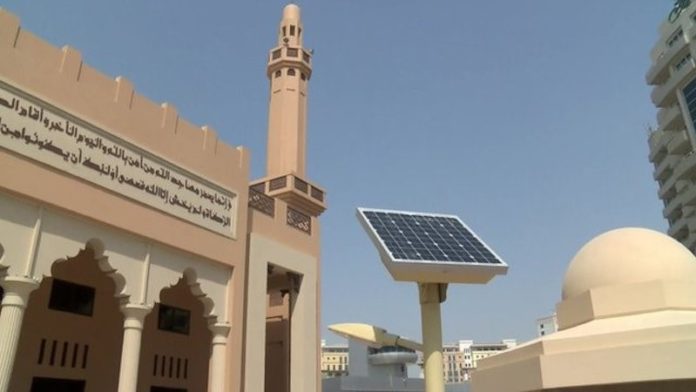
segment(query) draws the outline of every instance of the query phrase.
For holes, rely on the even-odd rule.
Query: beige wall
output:
[[[58,246],[60,230],[46,232],[47,218],[60,217],[56,223],[70,222],[88,229],[99,227],[94,232],[108,232],[107,237],[118,237],[119,241],[106,241],[105,254],[110,255],[111,266],[118,265],[118,272],[111,276],[131,299],[152,303],[150,291],[158,292],[160,283],[142,287],[146,248],[164,252],[163,255],[180,253],[193,262],[188,267],[195,281],[197,274],[207,271],[219,271],[222,265],[226,273],[209,273],[201,282],[211,279],[203,294],[208,294],[208,309],[219,321],[234,325],[228,338],[226,367],[228,388],[233,391],[241,390],[244,292],[249,158],[246,150],[221,143],[212,127],[197,127],[182,119],[172,105],[156,103],[135,92],[133,85],[123,77],[112,78],[99,72],[84,62],[79,52],[69,47],[55,48],[21,27],[17,17],[0,9],[0,83],[11,85],[55,109],[80,118],[81,120],[237,194],[236,239],[229,239],[106,189],[0,148],[0,195],[3,201],[12,199],[34,213],[19,214],[18,220],[3,222],[18,229],[11,245],[3,244],[8,254],[0,261],[0,269],[9,274],[37,273],[41,265],[33,259],[54,260],[67,255],[60,252],[67,247],[75,251],[85,247],[87,239],[100,237],[94,233],[82,242],[69,229],[65,233],[69,240]],[[183,270],[175,271],[160,263],[153,273],[166,272],[160,280],[167,280],[169,285]],[[36,230],[38,211],[46,211],[42,229]],[[212,302],[208,288],[227,297]],[[122,259],[122,263],[113,261],[121,250],[131,256]],[[3,218],[10,217],[19,213],[4,209]],[[219,289],[220,278],[232,280]]]
[[[267,277],[269,263],[302,276],[301,286],[292,307],[290,332],[291,340],[290,392],[319,391],[319,345],[317,301],[319,286],[319,278],[317,269],[318,259],[308,254],[299,252],[283,244],[252,232],[249,236],[249,265],[247,279],[248,301],[246,305],[246,321],[245,364],[265,364],[266,330],[258,327],[266,323],[268,309],[265,302],[252,300],[256,298],[265,298],[268,292]],[[265,382],[264,369],[260,366],[245,366],[244,391],[263,391]]]
[[[158,325],[159,302],[146,318],[143,333],[143,342],[140,359],[141,364],[138,381],[140,391],[147,392],[151,386],[158,386],[176,388],[185,388],[189,391],[206,391],[208,384],[208,373],[210,354],[210,344],[212,337],[207,321],[204,317],[204,307],[194,296],[183,278],[175,286],[162,290],[160,296],[160,303],[191,311],[190,330],[188,335],[159,330]],[[170,376],[170,362],[172,371]],[[157,355],[157,363],[154,362]]]
[[[252,210],[248,215],[249,156],[246,150],[221,143],[211,127],[196,127],[180,117],[172,104],[154,102],[137,93],[127,78],[106,76],[83,62],[80,52],[70,47],[56,48],[22,28],[17,17],[0,8],[0,85],[12,87],[42,104],[148,152],[236,195],[237,206],[235,236],[231,238],[213,232],[108,189],[0,147],[0,240],[0,275],[25,276],[45,284],[33,295],[42,299],[55,261],[74,255],[82,249],[92,249],[95,255],[96,275],[113,285],[113,301],[154,307],[162,290],[184,279],[198,302],[206,321],[232,325],[226,348],[226,391],[263,391],[263,366],[265,353],[266,307],[266,266],[272,263],[303,276],[302,284],[291,308],[291,391],[317,391],[319,387],[319,223],[317,217],[311,216],[311,234],[287,225],[287,203],[277,200],[274,218]],[[172,340],[149,337],[156,306],[146,322],[140,374],[143,383],[155,382],[147,376],[155,350],[162,346],[177,346]],[[118,349],[123,332],[122,317],[119,311],[110,316],[121,321],[108,320],[111,335],[119,335],[107,341]],[[302,112],[299,127],[303,133],[306,90],[303,86],[301,102],[292,103],[290,110]],[[104,362],[117,369],[120,352]],[[179,352],[173,354],[201,358],[204,352]],[[199,328],[195,340],[202,340],[207,333]],[[291,147],[300,151],[304,160],[304,145]],[[28,311],[28,324],[34,316]],[[184,295],[176,301],[188,301]]]

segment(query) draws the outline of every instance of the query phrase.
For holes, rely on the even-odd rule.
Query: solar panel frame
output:
[[[487,244],[465,223],[457,215],[406,211],[359,207],[357,210],[361,222],[372,238],[380,248],[380,253],[387,255],[390,260],[395,263],[406,264],[426,264],[439,265],[462,266],[495,267],[502,267],[506,269],[507,265],[503,259]],[[474,245],[481,245],[498,263],[471,261],[457,261],[434,259],[423,259],[396,257],[397,256],[386,242],[381,233],[379,233],[375,225],[366,214],[366,212],[389,214],[400,216],[421,217],[429,217],[437,219],[453,219],[465,229],[466,234],[470,234],[478,243],[470,242]],[[466,247],[465,252],[470,253]]]

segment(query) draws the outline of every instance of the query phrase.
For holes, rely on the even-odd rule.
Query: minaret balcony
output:
[[[296,67],[304,70],[309,76],[311,73],[311,53],[303,48],[299,47],[294,47],[285,46],[281,47],[277,47],[270,52],[268,60],[267,73],[269,77],[277,69],[285,67]]]
[[[325,196],[325,191],[321,188],[293,174],[288,174],[283,176],[258,180],[251,184],[251,189],[271,197],[275,197],[284,201],[289,205],[299,209],[307,213],[312,216],[319,216],[326,209]]]

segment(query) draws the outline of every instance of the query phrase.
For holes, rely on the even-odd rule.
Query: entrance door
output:
[[[84,392],[85,388],[85,380],[80,380],[58,379],[48,378],[34,377],[32,383],[31,392]]]

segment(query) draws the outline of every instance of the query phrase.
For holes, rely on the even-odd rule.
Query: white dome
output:
[[[639,228],[623,228],[607,232],[596,237],[581,248],[570,263],[565,276],[562,293],[563,300],[574,297],[591,289],[600,287],[659,280],[696,282],[696,258],[686,247],[667,235],[651,230]]]

